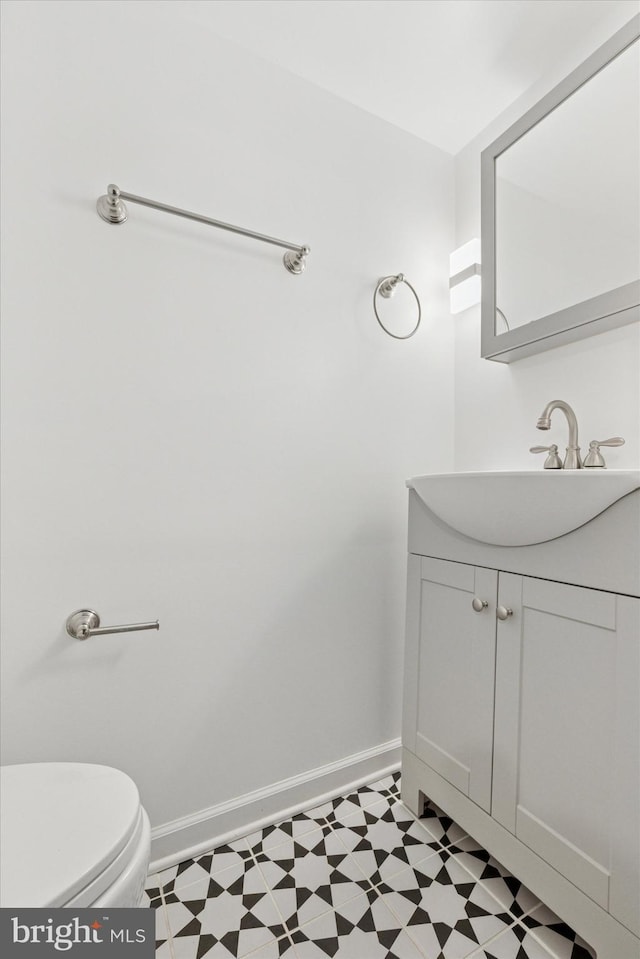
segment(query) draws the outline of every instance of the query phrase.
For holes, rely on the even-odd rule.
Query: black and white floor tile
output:
[[[427,804],[423,818],[417,819],[400,801],[398,773],[360,789],[148,878],[146,893],[149,905],[156,909],[157,959],[375,959],[564,959],[594,959],[586,944],[435,805]]]

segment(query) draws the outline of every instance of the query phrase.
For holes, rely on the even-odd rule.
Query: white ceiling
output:
[[[163,12],[185,17],[252,52],[451,153],[456,153],[556,64],[582,49],[592,36],[600,42],[640,10],[639,0],[172,0]]]

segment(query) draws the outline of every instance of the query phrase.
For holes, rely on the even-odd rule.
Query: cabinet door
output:
[[[497,643],[493,798],[492,815],[545,860],[637,934],[640,930],[638,916],[640,857],[639,815],[640,809],[640,762],[638,690],[640,631],[640,601],[630,597],[500,573],[498,603],[514,613],[498,624]]]
[[[491,570],[422,557],[411,556],[409,570],[406,673],[405,684],[404,744],[426,763],[485,810],[490,811],[495,653],[495,612],[497,573]],[[471,607],[474,596],[488,604],[480,612]]]

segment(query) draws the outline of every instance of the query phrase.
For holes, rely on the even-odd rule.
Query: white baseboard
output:
[[[394,772],[400,767],[401,743],[397,739],[255,791],[152,829],[150,874],[156,873],[177,863],[198,855],[279,821]]]

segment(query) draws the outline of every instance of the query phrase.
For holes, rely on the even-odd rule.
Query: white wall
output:
[[[3,543],[3,761],[74,760],[114,764],[134,776],[155,826],[398,737],[404,612],[406,476],[448,469],[453,465],[453,336],[447,301],[448,256],[453,244],[453,161],[449,156],[181,19],[180,4],[8,0],[3,6]],[[279,250],[131,204],[125,226],[105,225],[94,204],[110,180],[133,192],[312,246],[307,272],[297,278],[284,271]],[[375,322],[370,298],[380,275],[404,271],[423,297],[424,319],[418,335],[404,343],[387,337]],[[84,605],[97,609],[105,625],[160,618],[161,631],[72,641],[63,630],[67,614]]]
[[[536,431],[536,421],[548,400],[565,399],[577,412],[580,445],[585,453],[590,440],[620,435],[626,439],[626,446],[605,451],[608,466],[622,468],[637,466],[640,461],[640,324],[635,324],[506,365],[480,359],[480,306],[469,309],[456,317],[455,464],[459,470],[542,468],[542,462],[528,451],[530,446],[556,442],[562,451],[567,443],[567,427],[560,413],[554,414],[551,431],[544,434]],[[456,223],[457,247],[480,234],[480,152],[624,23],[619,11],[596,33],[592,32],[571,61],[556,64],[553,74],[545,77],[502,114],[456,157]]]

